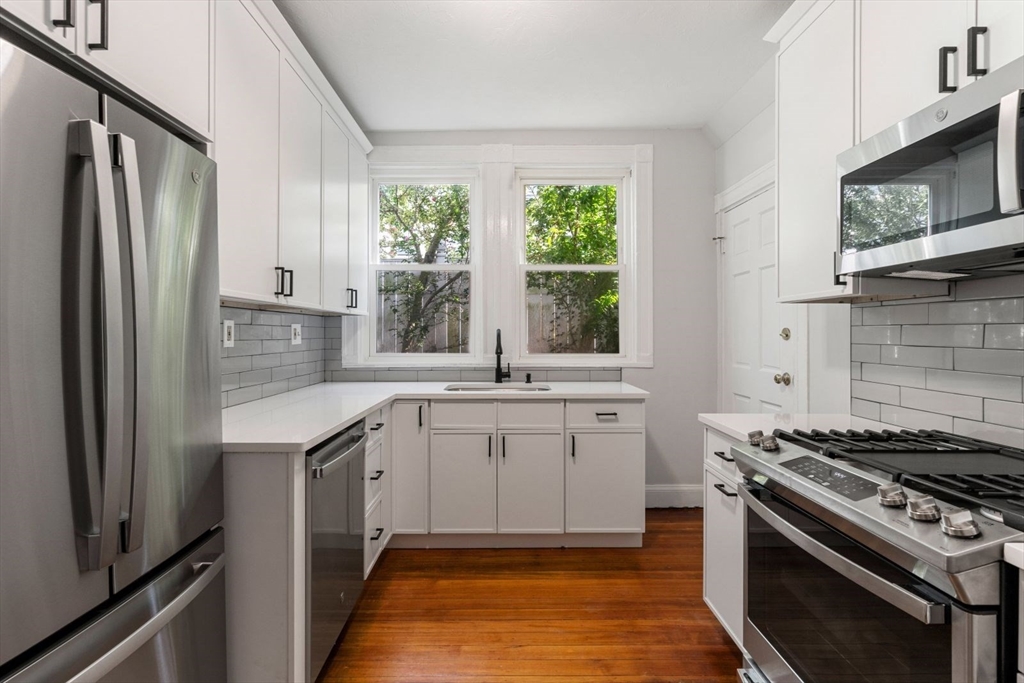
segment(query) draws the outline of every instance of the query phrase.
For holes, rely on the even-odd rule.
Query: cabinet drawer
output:
[[[730,481],[741,479],[730,451],[732,445],[736,442],[711,429],[705,429],[705,461],[715,470]]]
[[[366,513],[364,531],[364,578],[368,576],[382,549],[385,541],[383,521],[383,510],[382,505],[379,500],[370,511]]]
[[[624,402],[620,401],[569,401],[566,406],[567,426],[571,428],[583,427],[588,428],[642,428],[644,424],[644,403],[639,401]]]
[[[498,429],[561,429],[563,425],[563,401],[504,401],[498,403]]]
[[[488,401],[433,401],[431,405],[431,427],[435,429],[467,429],[482,428],[493,429],[496,425],[497,403]]]
[[[382,439],[386,425],[384,419],[384,413],[383,408],[372,412],[365,417],[365,428],[368,435],[369,435],[367,443],[368,447],[378,442]]]
[[[369,448],[366,453],[366,458],[365,462],[366,466],[365,478],[366,488],[366,509],[369,510],[378,500],[381,494],[384,478],[388,475],[382,468],[382,447],[379,442],[373,447]]]

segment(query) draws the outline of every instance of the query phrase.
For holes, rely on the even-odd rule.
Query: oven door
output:
[[[746,504],[745,537],[746,615],[743,645],[771,683],[921,683],[963,681],[996,681],[996,613],[971,614],[961,609],[949,598],[758,485],[750,483],[738,489]]]

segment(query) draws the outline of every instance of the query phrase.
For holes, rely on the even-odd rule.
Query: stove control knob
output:
[[[760,442],[760,446],[763,451],[779,451],[779,445],[777,439],[773,436],[769,435],[761,438]]]
[[[965,538],[974,538],[981,535],[981,531],[979,526],[968,509],[953,508],[941,514],[941,521],[940,525],[943,532],[949,536]]]
[[[760,445],[761,440],[763,437],[763,432],[760,430],[756,430],[748,433],[747,437],[749,445],[757,446]]]
[[[940,518],[941,513],[934,498],[928,494],[909,497],[906,505],[907,513],[912,519],[920,521],[936,521]]]
[[[878,487],[877,492],[878,501],[882,506],[891,507],[904,507],[907,503],[907,497],[901,485],[897,483],[883,485]]]

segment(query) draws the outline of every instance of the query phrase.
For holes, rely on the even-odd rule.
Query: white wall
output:
[[[654,292],[654,368],[623,370],[623,380],[652,392],[647,405],[647,461],[648,506],[702,505],[702,429],[695,417],[700,412],[715,412],[717,400],[716,256],[711,238],[714,234],[714,149],[699,130],[639,130],[635,131],[532,131],[441,133],[369,133],[374,146],[511,144],[532,145],[595,145],[650,144],[654,145],[653,190]]]
[[[716,192],[722,192],[769,163],[775,160],[775,140],[774,135],[775,121],[774,102],[766,107],[753,119],[715,150],[715,174]]]

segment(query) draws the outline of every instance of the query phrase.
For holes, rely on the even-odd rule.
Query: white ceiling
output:
[[[565,129],[699,127],[773,55],[774,47],[761,39],[792,0],[274,0],[365,131]]]

